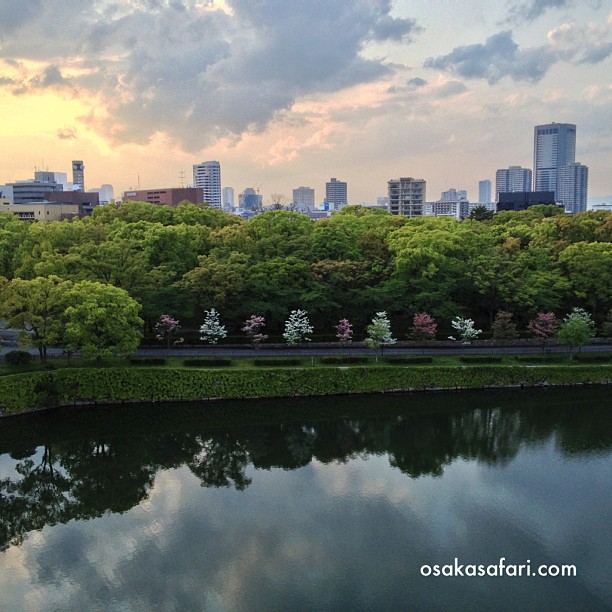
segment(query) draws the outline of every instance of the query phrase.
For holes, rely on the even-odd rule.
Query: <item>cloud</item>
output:
[[[452,73],[470,79],[486,79],[490,84],[494,84],[507,76],[515,81],[537,82],[541,80],[552,66],[562,60],[576,64],[585,63],[599,63],[612,54],[612,43],[606,40],[609,34],[607,26],[589,26],[583,27],[569,22],[547,33],[547,45],[523,49],[514,41],[512,31],[508,30],[497,33],[487,38],[484,44],[475,44],[457,47],[450,54],[426,59],[424,67]]]
[[[428,84],[426,80],[419,77],[415,77],[408,80],[407,84],[410,89],[418,89]]]
[[[122,4],[95,0],[87,11],[80,0],[20,0],[13,8],[18,11],[4,31],[0,56],[10,60],[25,59],[49,62],[43,74],[32,77],[31,87],[70,86],[77,88],[85,100],[94,94],[102,112],[93,112],[85,121],[114,141],[145,143],[156,133],[163,132],[187,150],[195,151],[221,138],[262,131],[278,113],[290,108],[298,97],[319,92],[333,92],[386,77],[393,69],[382,60],[366,59],[361,53],[369,41],[407,42],[420,28],[413,19],[395,18],[390,13],[392,8],[390,0],[311,0],[307,2],[225,0],[226,11],[211,3],[192,0],[131,0]]]
[[[78,136],[78,132],[76,128],[72,126],[66,126],[57,130],[57,137],[61,140],[75,140]]]
[[[511,31],[503,31],[487,38],[484,44],[474,44],[455,48],[451,53],[435,58],[429,58],[424,62],[424,67],[455,73],[465,78],[484,78],[492,84],[507,76],[517,80],[539,81],[556,58],[546,52],[546,48],[542,49],[520,50],[517,44],[513,40]]]
[[[550,9],[558,9],[568,7],[572,5],[571,0],[531,0],[521,4],[515,4],[510,8],[506,23],[518,23],[534,21]]]

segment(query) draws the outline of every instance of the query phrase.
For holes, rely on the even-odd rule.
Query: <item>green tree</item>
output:
[[[572,353],[575,347],[579,348],[588,343],[589,340],[595,336],[595,326],[590,316],[584,309],[578,308],[574,308],[570,314],[566,316],[561,324],[557,333],[557,338],[560,342],[569,346]]]
[[[73,284],[69,281],[64,281],[55,275],[48,277],[38,277],[31,280],[14,279],[7,284],[0,294],[0,316],[6,319],[8,326],[21,329],[34,347],[38,349],[41,363],[46,361],[48,347],[55,345],[63,345],[65,327],[65,310],[67,303],[67,292]]]
[[[599,310],[606,312],[612,305],[612,243],[594,242],[578,242],[569,246],[560,253],[559,261],[567,273],[574,295],[579,298],[584,305],[588,306],[595,317]]]
[[[496,315],[492,328],[492,335],[495,340],[510,339],[515,339],[518,335],[516,324],[512,320],[512,313],[504,311],[499,311]]]
[[[142,335],[140,329],[144,322],[139,316],[140,304],[123,289],[93,281],[82,281],[75,284],[65,292],[66,301],[69,305],[65,311],[66,322],[65,335],[68,347],[74,350],[78,350],[87,358],[125,357],[133,353],[139,345]]]

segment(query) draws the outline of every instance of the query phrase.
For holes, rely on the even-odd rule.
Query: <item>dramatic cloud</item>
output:
[[[512,31],[502,31],[487,38],[484,44],[475,44],[457,47],[447,55],[426,59],[424,67],[452,73],[471,79],[485,79],[491,84],[496,83],[506,76],[516,81],[537,82],[543,78],[551,66],[561,61],[577,63],[598,63],[607,58],[612,52],[612,43],[606,40],[609,34],[607,26],[594,26],[580,27],[575,24],[565,24],[548,33],[548,44],[540,47],[522,49],[514,42]]]
[[[392,69],[381,60],[366,59],[361,53],[368,41],[408,41],[419,29],[414,19],[391,17],[391,1],[347,0],[288,3],[284,0],[227,0],[227,12],[207,3],[184,0],[133,0],[119,4],[97,0],[86,10],[80,0],[54,0],[43,3],[32,0],[15,1],[11,27],[5,26],[0,56],[10,59],[51,60],[43,73],[28,80],[31,87],[72,86],[81,89],[83,99],[95,92],[102,109],[89,115],[86,122],[117,142],[147,142],[155,133],[164,132],[188,150],[197,150],[221,137],[262,130],[278,112],[290,108],[299,95],[337,91],[386,76]],[[30,40],[40,40],[42,44],[30,45]]]
[[[506,21],[510,23],[518,23],[526,21],[533,21],[545,13],[549,9],[557,9],[571,6],[572,2],[569,0],[529,0],[531,1],[515,5],[510,8],[508,17]]]

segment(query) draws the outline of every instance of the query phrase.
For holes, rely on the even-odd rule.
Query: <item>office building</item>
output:
[[[486,180],[479,181],[479,196],[478,203],[492,203],[492,184],[491,180],[486,179]]]
[[[204,203],[203,192],[201,188],[160,188],[148,190],[133,190],[123,192],[123,201],[131,200],[132,201],[147,202],[155,204],[176,207],[183,201],[187,201],[193,204],[200,204]]]
[[[13,204],[21,204],[33,202],[40,202],[45,200],[45,194],[48,192],[63,191],[62,186],[52,181],[27,180],[6,184],[9,189],[5,190],[12,193],[11,200]],[[4,191],[4,187],[1,189]]]
[[[73,190],[78,191],[85,191],[84,176],[84,164],[82,160],[73,160],[72,163],[73,186]]]
[[[518,166],[511,166],[507,169],[500,169],[496,171],[496,201],[499,201],[499,193],[522,192],[527,192],[531,191],[532,177],[532,170]]]
[[[533,191],[525,191],[521,192],[516,192],[500,193],[497,205],[497,211],[518,211],[525,210],[531,206],[540,204],[551,205],[556,204],[555,199],[554,192],[550,191],[541,192]]]
[[[239,196],[239,208],[246,211],[259,212],[263,210],[263,198],[255,188],[245,188],[243,192]]]
[[[81,216],[82,208],[77,204],[69,204],[50,202],[29,202],[31,203],[9,204],[4,204],[0,205],[0,212],[8,212],[12,213],[21,220],[30,221],[48,222],[53,221],[72,220]]]
[[[325,201],[329,206],[329,210],[338,210],[348,204],[347,187],[347,182],[339,181],[335,178],[331,178],[329,182],[326,183],[326,194]]]
[[[193,186],[202,190],[203,196],[203,201],[207,203],[212,207],[218,208],[222,208],[220,163],[217,161],[206,161],[199,164],[193,165]]]
[[[463,201],[467,201],[467,190],[458,190],[454,188],[450,188],[449,190],[441,193],[441,196],[439,201],[444,202],[444,201],[449,202]]]
[[[553,191],[558,200],[561,188],[561,168],[575,162],[576,136],[576,125],[572,124],[552,123],[548,124],[535,126],[534,131],[534,176],[533,187],[534,191]]]
[[[588,174],[588,167],[577,162],[564,165],[560,170],[560,189],[557,200],[565,207],[566,212],[573,214],[587,210]]]
[[[426,188],[426,181],[422,179],[415,179],[411,177],[398,178],[400,179],[388,180],[389,211],[393,214],[412,217],[417,216],[423,216],[424,211]]]
[[[315,209],[315,189],[308,187],[301,186],[296,189],[293,189],[293,204],[296,210],[303,213],[308,212]]]

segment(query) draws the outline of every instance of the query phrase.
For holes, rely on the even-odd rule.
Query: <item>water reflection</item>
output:
[[[457,606],[447,589],[434,589],[417,575],[419,564],[448,561],[461,552],[473,557],[465,562],[495,562],[499,556],[514,557],[518,563],[536,553],[540,563],[591,561],[589,577],[557,584],[546,595],[549,602],[600,605],[610,596],[609,579],[593,559],[606,563],[606,548],[601,543],[610,507],[609,475],[612,428],[608,389],[593,389],[586,392],[477,393],[433,396],[395,396],[191,406],[118,407],[81,413],[70,411],[0,421],[0,502],[0,546],[6,555],[46,526],[43,557],[28,549],[32,584],[80,584],[77,594],[62,588],[61,607],[114,599],[139,609],[166,600],[168,609],[342,608],[347,605],[377,609],[406,605],[407,588],[415,608]],[[508,598],[498,609],[533,603],[528,590],[504,585]],[[448,579],[453,591],[475,598],[474,585]],[[491,582],[477,587],[481,602],[496,602]],[[580,515],[587,517],[597,532],[574,525]],[[78,521],[95,519],[85,532]],[[95,544],[96,559],[86,552]],[[559,558],[561,552],[580,558]]]

